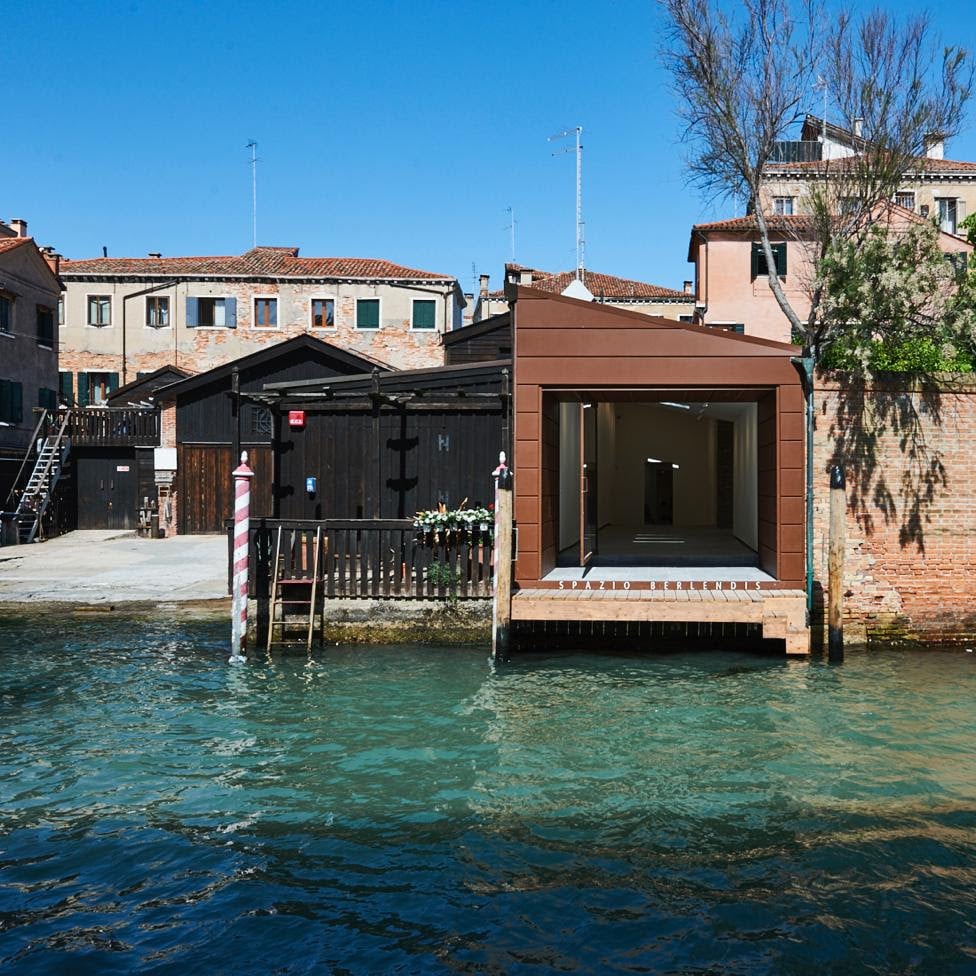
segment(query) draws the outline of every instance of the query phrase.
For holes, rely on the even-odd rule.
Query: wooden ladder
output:
[[[284,552],[282,546],[283,527],[279,526],[276,540],[271,587],[267,647],[268,654],[274,645],[286,645],[294,642],[287,640],[288,608],[305,607],[308,615],[306,647],[310,653],[314,634],[316,611],[318,611],[320,640],[324,632],[324,582],[323,569],[328,541],[323,537],[321,525],[317,527],[314,544],[311,576],[307,576],[307,569],[302,560],[302,546],[296,548],[294,535]],[[307,588],[308,595],[293,592]],[[275,637],[275,628],[280,628],[279,637]]]

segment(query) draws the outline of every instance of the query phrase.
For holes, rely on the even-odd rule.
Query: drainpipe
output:
[[[814,359],[810,356],[803,357],[791,357],[791,361],[796,368],[801,371],[804,381],[803,385],[806,405],[806,570],[807,616],[808,626],[812,617],[813,601],[813,460],[814,398]]]

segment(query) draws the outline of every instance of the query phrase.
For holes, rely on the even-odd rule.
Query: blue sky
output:
[[[705,200],[684,181],[679,127],[667,79],[656,61],[661,20],[651,0],[402,3],[366,0],[356,3],[30,3],[20,0],[4,6],[4,150],[0,155],[0,218],[24,217],[38,240],[73,258],[97,256],[104,244],[114,256],[240,253],[251,244],[251,188],[246,141],[258,140],[258,242],[300,246],[303,254],[377,257],[458,276],[465,290],[472,290],[472,264],[497,284],[510,251],[507,208],[516,210],[518,261],[552,270],[571,269],[575,260],[575,172],[572,154],[555,156],[546,136],[572,125],[584,126],[584,203],[588,268],[676,287],[691,273],[685,258],[691,224],[732,215],[733,207]],[[953,41],[976,49],[976,21],[945,5],[932,13],[936,28]],[[951,158],[976,159],[976,134],[971,124],[947,149]],[[886,6],[907,11],[916,5],[897,0]]]

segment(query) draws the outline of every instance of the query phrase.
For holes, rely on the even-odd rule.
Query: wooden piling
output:
[[[501,452],[499,458],[499,465],[493,473],[495,480],[495,525],[493,549],[494,575],[493,597],[492,660],[503,661],[508,657],[510,645],[512,590],[513,539],[513,505],[512,474],[506,463],[506,454]]]
[[[845,553],[846,497],[844,472],[839,466],[834,466],[831,473],[830,490],[828,568],[828,660],[841,661],[844,657],[843,618],[844,563]]]

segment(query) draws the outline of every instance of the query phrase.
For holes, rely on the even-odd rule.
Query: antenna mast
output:
[[[252,139],[245,146],[251,150],[250,164],[252,171],[252,247],[257,247],[257,191],[256,172],[257,160],[256,151],[258,143]]]
[[[513,207],[509,206],[507,212],[510,218],[510,222],[508,228],[510,232],[511,258],[512,263],[516,263],[516,229],[517,221],[514,212]]]
[[[573,128],[568,128],[554,135],[549,137],[549,141],[565,138],[575,135],[576,171],[576,278],[582,283],[584,279],[585,248],[584,233],[584,224],[582,214],[582,146],[581,140],[582,126],[577,125]],[[557,151],[554,155],[571,151],[570,147]]]

